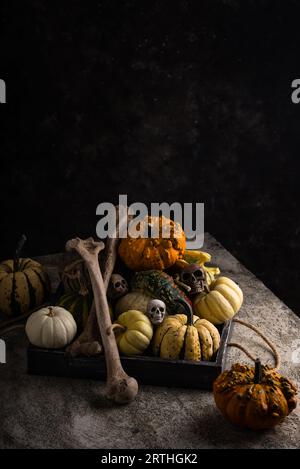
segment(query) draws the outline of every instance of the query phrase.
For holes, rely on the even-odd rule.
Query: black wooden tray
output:
[[[180,360],[167,360],[149,356],[121,357],[123,367],[128,374],[135,377],[140,384],[144,384],[204,389],[211,389],[213,381],[224,369],[226,360],[227,344],[234,324],[230,321],[220,328],[221,340],[220,347],[215,360],[210,362],[195,362]],[[27,354],[27,363],[28,373],[38,375],[44,375],[75,378],[82,378],[102,380],[106,380],[106,368],[104,356],[94,357],[80,357],[72,358],[66,355],[64,350],[51,350],[39,348],[30,345]],[[35,259],[42,263],[50,276],[54,299],[60,286],[60,276],[58,272],[65,265],[76,258],[75,253],[58,253],[58,254],[43,256]]]
[[[149,356],[121,357],[122,364],[126,372],[137,379],[140,384],[148,384],[152,385],[206,389],[211,389],[214,380],[221,373],[225,366],[227,347],[227,343],[231,334],[233,323],[230,321],[223,326],[221,333],[221,341],[219,350],[215,361],[209,362],[204,361],[196,362],[181,360],[167,360]],[[73,358],[67,356],[63,350],[51,350],[38,348],[30,345],[27,352],[28,363],[28,373],[38,375],[46,375],[75,378],[84,378],[102,380],[106,380],[106,369],[104,356]]]

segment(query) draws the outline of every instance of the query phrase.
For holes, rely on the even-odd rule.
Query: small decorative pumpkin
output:
[[[71,292],[63,294],[59,300],[56,305],[64,308],[71,313],[74,318],[77,325],[78,331],[81,332],[84,328],[86,324],[93,299],[92,295],[90,294],[83,295],[76,292]]]
[[[183,300],[190,305],[190,301],[183,291],[176,285],[172,277],[164,272],[157,270],[150,270],[148,271],[136,272],[131,281],[131,286],[133,291],[140,291],[154,298],[159,299],[165,303],[169,314],[173,314],[182,312],[182,305],[178,300]]]
[[[131,238],[130,236],[121,240],[119,248],[119,254],[122,259],[129,268],[137,271],[157,269],[162,270],[171,267],[178,259],[182,258],[185,249],[186,241],[185,235],[183,230],[179,223],[173,221],[165,217],[155,217],[147,216],[144,220],[140,221],[137,228],[140,232],[145,233],[145,237]],[[148,232],[151,228],[155,228],[159,236],[154,238],[148,237]],[[165,238],[164,233],[168,234]]]
[[[153,347],[154,354],[166,359],[177,359],[181,358],[185,360],[199,361],[202,360],[209,361],[219,348],[220,342],[220,335],[216,327],[208,321],[204,319],[200,319],[196,316],[193,316],[192,310],[190,306],[182,302],[186,310],[187,314],[177,314],[173,316],[168,316],[157,329],[154,336]]]
[[[35,312],[28,318],[25,330],[30,343],[38,347],[54,349],[62,348],[71,343],[75,336],[77,331],[77,327],[74,318],[68,311],[61,307],[55,306],[50,306],[41,309]]]
[[[1,312],[7,315],[12,315],[16,316],[21,315],[42,304],[45,300],[49,292],[49,281],[48,276],[41,264],[29,258],[20,258],[22,259],[6,260],[0,264],[0,308]]]
[[[87,267],[85,262],[81,259],[78,259],[65,266],[61,276],[62,282],[66,293],[73,292],[79,293],[82,295],[86,295],[90,291],[91,293],[91,284],[89,275]]]
[[[148,304],[152,297],[149,295],[140,291],[135,291],[129,293],[122,297],[118,300],[115,306],[115,313],[117,318],[121,313],[131,310],[137,310],[142,312],[146,314]]]
[[[141,355],[148,347],[153,335],[153,328],[151,323],[147,316],[143,312],[135,310],[131,310],[121,314],[118,319],[112,326],[116,336],[116,339],[120,352],[125,355]]]
[[[297,405],[297,388],[290,380],[280,375],[276,370],[266,366],[262,366],[258,359],[255,363],[255,368],[237,363],[233,365],[231,369],[220,374],[213,385],[214,398],[217,406],[225,418],[236,425],[256,430],[272,428],[283,420]]]
[[[210,286],[207,292],[197,294],[194,300],[194,310],[196,314],[214,324],[221,324],[230,319],[238,312],[243,302],[243,293],[239,286],[233,281],[227,277],[221,276],[214,281]]]
[[[204,263],[212,261],[211,260],[211,255],[208,253],[203,251],[197,250],[186,250],[183,256],[183,260],[190,264],[195,264],[204,265]]]

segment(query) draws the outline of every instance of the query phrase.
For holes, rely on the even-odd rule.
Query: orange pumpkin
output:
[[[148,216],[137,224],[137,230],[141,233],[147,234],[152,227],[156,230],[158,237],[141,237],[135,238],[129,237],[122,239],[119,248],[119,254],[122,259],[129,268],[136,271],[145,270],[163,270],[174,265],[177,260],[182,259],[186,244],[186,240],[184,232],[180,224],[165,217],[158,217]]]
[[[294,384],[289,380],[279,374],[276,370],[266,366],[262,366],[259,360],[256,359],[255,368],[237,363],[233,365],[231,369],[220,374],[214,383],[213,388],[215,401],[217,406],[225,418],[229,420],[230,422],[239,426],[257,430],[272,428],[283,420],[297,405],[297,390]]]

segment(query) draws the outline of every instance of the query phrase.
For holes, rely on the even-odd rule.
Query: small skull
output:
[[[128,293],[128,284],[127,282],[121,275],[117,274],[112,274],[110,280],[107,294],[109,298],[113,299],[117,299],[123,296]]]
[[[200,265],[196,264],[190,264],[182,269],[180,276],[181,282],[190,287],[189,295],[194,295],[203,291],[205,287],[205,274],[203,269]]]
[[[164,302],[158,299],[152,299],[154,300],[150,300],[147,306],[147,315],[153,325],[158,325],[162,323],[166,314],[166,306]]]

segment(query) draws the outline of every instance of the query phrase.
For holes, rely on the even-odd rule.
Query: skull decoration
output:
[[[147,315],[153,325],[158,325],[162,323],[165,317],[166,313],[166,306],[164,302],[158,299],[152,299],[154,300],[150,300],[147,306]]]
[[[123,296],[128,293],[128,289],[129,290],[127,281],[120,275],[118,274],[112,274],[111,277],[108,288],[107,294],[109,298],[113,299],[117,299]]]
[[[180,281],[184,284],[190,287],[189,295],[194,295],[200,293],[204,290],[206,281],[205,274],[203,269],[200,265],[196,264],[190,264],[183,268],[180,274]]]

